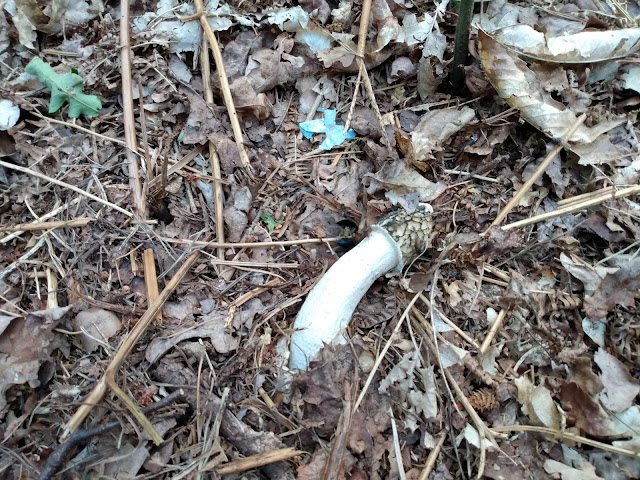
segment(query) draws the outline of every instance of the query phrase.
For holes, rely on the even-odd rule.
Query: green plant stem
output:
[[[463,68],[468,52],[469,31],[473,12],[474,0],[461,0],[459,8],[459,12],[458,21],[456,27],[456,31],[454,47],[454,69],[452,75],[452,83],[454,87],[458,88],[462,87],[464,80]]]

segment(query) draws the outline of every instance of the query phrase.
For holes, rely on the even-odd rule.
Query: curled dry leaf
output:
[[[98,349],[100,345],[108,341],[108,339],[120,331],[122,323],[116,314],[112,312],[97,308],[93,308],[88,310],[80,312],[74,320],[74,326],[77,330],[81,330],[83,333],[81,337],[82,346],[86,352],[90,353]]]
[[[616,358],[600,348],[594,355],[594,360],[601,371],[600,378],[605,389],[600,393],[599,398],[604,407],[613,412],[618,413],[628,409],[632,405],[640,390],[640,385],[636,379],[631,376],[627,367]]]
[[[386,190],[388,196],[392,191],[396,196],[417,193],[421,202],[428,202],[434,200],[446,189],[446,185],[442,182],[431,182],[414,169],[407,165],[405,161],[401,160],[385,164],[381,170],[374,174],[366,174],[365,177],[369,183],[367,189],[368,194],[373,194],[381,190]]]
[[[549,474],[559,475],[564,480],[604,480],[603,478],[595,474],[595,467],[593,472],[588,472],[581,469],[574,468],[557,461],[549,459],[547,459],[544,464],[545,471]]]
[[[219,353],[228,353],[236,349],[239,343],[238,339],[225,330],[226,312],[215,311],[202,317],[200,326],[191,329],[185,328],[183,332],[172,336],[161,338],[155,338],[146,350],[145,356],[150,363],[154,363],[176,345],[184,340],[192,338],[209,338],[212,343],[215,350]]]
[[[611,311],[618,305],[632,307],[635,303],[635,295],[640,287],[640,257],[630,261],[614,273],[610,273],[606,275],[592,296],[585,298],[584,303],[585,312],[592,318],[597,319],[605,317],[607,313]]]
[[[640,28],[629,28],[616,30],[586,31],[547,38],[546,33],[536,30],[533,26],[520,24],[500,29],[493,34],[494,39],[503,45],[513,49],[519,54],[554,63],[586,63],[606,61],[625,57],[640,50]]]
[[[558,407],[553,400],[550,392],[545,386],[541,385],[534,386],[528,378],[523,376],[514,380],[518,389],[518,401],[522,406],[522,411],[535,423],[545,426],[545,427],[559,430],[561,427],[561,416],[559,412]]]
[[[71,307],[61,307],[53,309],[31,313],[25,318],[16,318],[10,321],[0,336],[0,413],[6,405],[5,393],[11,386],[28,383],[30,387],[34,388],[40,385],[39,371],[42,364],[51,360],[50,356],[53,351],[63,345],[61,338],[57,337],[53,331],[67,313]]]
[[[431,111],[424,114],[415,129],[411,134],[411,141],[413,149],[413,153],[412,162],[424,170],[436,157],[437,153],[442,151],[452,136],[474,120],[476,113],[472,108],[466,107],[460,108],[451,108]]]
[[[60,32],[65,24],[82,24],[93,18],[99,13],[104,12],[104,6],[101,0],[94,0],[90,2],[82,0],[8,0],[3,7],[13,16],[13,21],[18,31],[20,43],[28,48],[34,48],[33,43],[36,39],[36,31],[52,34]]]
[[[562,139],[578,118],[575,112],[552,97],[551,93],[542,88],[541,72],[530,69],[525,62],[486,33],[479,30],[479,50],[482,64],[491,82],[498,93],[509,105],[519,110],[523,118],[547,135],[555,139]],[[621,118],[601,122],[591,127],[580,125],[568,141],[571,149],[581,157],[581,164],[597,164],[612,160],[625,153],[622,147],[613,144],[606,133],[627,121]]]

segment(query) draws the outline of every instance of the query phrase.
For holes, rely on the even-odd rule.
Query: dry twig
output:
[[[491,326],[489,331],[483,342],[479,351],[480,354],[484,354],[489,347],[498,330],[501,326],[506,316],[506,309],[501,309],[497,317]]]
[[[162,443],[162,439],[152,425],[116,383],[115,376],[135,345],[153,320],[158,312],[181,282],[184,277],[195,264],[200,255],[199,250],[191,254],[162,291],[156,301],[149,305],[147,310],[126,337],[124,342],[118,350],[101,378],[96,384],[81,406],[67,423],[64,428],[62,437],[65,438],[79,427],[82,422],[95,406],[103,399],[108,387],[113,389],[151,436],[156,444]]]
[[[582,114],[575,122],[567,132],[563,140],[552,149],[535,171],[525,182],[514,196],[502,210],[488,228],[482,235],[486,235],[491,227],[498,226],[520,201],[523,196],[529,191],[535,182],[544,172],[549,165],[562,149],[564,144],[568,141],[578,128],[586,120],[586,114]]]
[[[443,445],[446,438],[446,434],[440,434],[438,442],[429,454],[426,461],[425,465],[418,478],[418,480],[427,480],[436,463]]]
[[[124,214],[129,217],[133,217],[132,213],[112,203],[102,199],[77,187],[58,180],[41,173],[28,168],[8,163],[0,160],[0,166],[10,169],[20,171],[57,185],[75,192],[101,204],[118,211],[119,212]]]
[[[147,305],[153,304],[157,299],[159,295],[159,290],[155,265],[154,252],[152,248],[146,248],[143,253],[143,268],[147,297]],[[154,317],[158,321],[162,321],[162,312],[160,308]]]
[[[206,36],[210,47],[213,54],[220,81],[223,97],[228,111],[236,145],[243,167],[250,173],[251,167],[244,143],[243,136],[234,103],[225,69],[224,62],[220,48],[214,32],[208,22],[206,16],[202,0],[194,0],[196,10],[196,14],[181,18],[182,23],[194,20],[200,21],[201,25]]]
[[[213,181],[214,207],[216,238],[218,242],[224,243],[225,239],[223,209],[223,189],[220,181]],[[208,42],[206,37],[203,37],[202,43],[203,43],[200,57],[201,61],[201,68],[205,98],[206,104],[211,104],[214,100],[213,91],[211,85],[211,71],[209,57]],[[215,146],[212,141],[208,141],[209,159],[214,179],[218,180],[222,179],[219,157]],[[230,280],[233,274],[233,269],[224,269],[220,268],[220,275],[226,280]],[[221,247],[217,251],[219,260],[225,260],[225,250]]]
[[[569,441],[573,443],[588,445],[601,450],[612,453],[636,458],[640,458],[640,452],[614,446],[565,431],[561,431],[545,427],[524,425],[509,425],[505,426],[497,426],[490,429],[495,433],[518,432],[530,432],[537,433],[548,436],[559,442]]]
[[[127,147],[125,151],[128,163],[129,183],[133,200],[134,209],[137,215],[141,218],[145,218],[145,202],[142,195],[141,185],[138,161],[136,154],[138,150],[137,146],[133,108],[133,100],[131,70],[131,53],[129,31],[129,3],[123,2],[120,7],[121,12],[120,21],[120,55],[122,86],[123,116],[125,139]]]
[[[236,473],[240,473],[263,466],[290,459],[305,453],[305,452],[296,450],[292,447],[285,448],[265,453],[262,453],[228,463],[214,469],[217,475],[227,475]],[[199,472],[205,472],[215,468],[206,466]]]
[[[52,230],[65,227],[70,227],[74,228],[79,227],[84,227],[96,219],[89,218],[77,218],[66,221],[54,221],[50,222],[44,221],[36,221],[29,223],[20,224],[12,227],[0,227],[0,231],[11,232],[37,231],[44,230]]]
[[[569,202],[556,210],[531,217],[526,219],[502,226],[501,230],[508,230],[537,223],[578,211],[603,203],[607,201],[626,197],[631,195],[640,194],[640,186],[634,186],[617,190],[611,190],[607,189],[600,194],[596,195],[589,194],[584,200]]]

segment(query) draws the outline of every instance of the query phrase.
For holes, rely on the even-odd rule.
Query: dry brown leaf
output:
[[[585,471],[581,469],[574,468],[558,461],[547,459],[544,465],[545,471],[550,474],[559,474],[562,480],[605,480],[605,479],[595,474],[595,468],[592,467],[594,471],[592,472]]]
[[[365,178],[368,182],[367,193],[372,194],[384,189],[388,194],[397,197],[402,195],[413,194],[417,194],[421,202],[428,202],[434,200],[446,189],[446,185],[442,182],[431,182],[414,169],[407,165],[405,161],[401,160],[385,164],[380,171],[374,174],[366,174]]]
[[[196,328],[186,329],[182,332],[172,336],[162,338],[156,337],[150,344],[145,353],[146,359],[151,363],[155,362],[181,341],[192,338],[208,338],[211,342],[215,350],[219,353],[228,353],[237,349],[239,342],[237,338],[225,330],[225,321],[228,313],[222,311],[215,311],[200,318],[200,324]]]
[[[594,355],[594,360],[601,371],[600,376],[604,389],[599,393],[599,398],[603,406],[608,410],[615,413],[620,413],[632,406],[640,390],[640,385],[638,381],[630,375],[628,368],[616,358],[600,348]]]
[[[240,77],[233,81],[230,86],[233,96],[235,105],[238,112],[253,115],[260,120],[266,120],[270,115],[270,113],[267,99],[264,93],[257,94],[246,77]]]
[[[476,113],[472,108],[466,107],[460,108],[450,108],[446,109],[429,111],[423,115],[419,123],[411,134],[411,139],[415,161],[421,164],[429,164],[436,158],[435,154],[442,151],[453,134],[459,131],[474,120]]]
[[[53,351],[63,345],[63,339],[56,335],[53,330],[72,307],[61,307],[28,314],[26,318],[22,317],[13,319],[0,336],[0,412],[6,405],[5,393],[11,386],[28,383],[33,388],[40,386],[40,379],[38,375],[41,365],[45,362],[52,360],[50,356]]]
[[[518,401],[522,406],[522,411],[535,423],[550,428],[559,430],[561,427],[561,416],[558,410],[558,407],[553,400],[550,391],[543,385],[533,385],[531,381],[526,377],[523,376],[516,379],[515,383],[518,389]]]
[[[577,114],[559,101],[555,100],[549,92],[542,87],[540,73],[529,68],[525,62],[480,29],[479,34],[479,50],[484,68],[498,94],[511,106],[518,109],[528,122],[552,138],[561,140],[578,118]],[[625,123],[626,119],[621,118],[601,122],[591,127],[580,125],[569,140],[569,146],[582,157],[581,163],[592,164],[605,163],[625,154],[625,152],[612,143],[606,133],[616,127]]]
[[[563,383],[558,393],[558,397],[565,412],[569,420],[584,434],[602,437],[621,436],[630,429],[621,422],[616,420],[612,420],[597,400],[596,400],[584,391],[580,386],[573,382]]]
[[[603,318],[618,305],[622,306],[631,307],[635,304],[635,294],[640,288],[640,258],[636,258],[623,266],[616,272],[607,274],[602,281],[592,296],[585,298],[584,303],[585,311],[590,318],[597,319]]]
[[[79,312],[74,320],[74,327],[83,332],[81,339],[83,347],[86,352],[90,353],[98,349],[100,345],[105,343],[113,336],[121,330],[122,323],[116,314],[112,312],[96,308]]]
[[[519,24],[496,31],[493,35],[496,40],[520,54],[549,62],[562,63],[587,63],[605,61],[626,57],[640,49],[640,28],[634,28],[584,31],[572,34],[563,33],[559,36],[551,36],[529,25]]]

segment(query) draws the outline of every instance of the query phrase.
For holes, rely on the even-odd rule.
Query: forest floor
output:
[[[389,479],[623,479],[640,478],[640,323],[637,316],[640,281],[640,159],[636,134],[640,87],[638,5],[591,2],[476,3],[463,84],[452,86],[453,52],[458,6],[447,2],[332,0],[207,2],[204,10],[222,56],[212,55],[199,18],[180,21],[197,11],[191,2],[141,0],[124,13],[116,2],[98,0],[5,1],[0,20],[0,478],[154,478]],[[434,226],[430,246],[398,275],[380,278],[361,300],[348,329],[349,344],[325,348],[317,362],[285,382],[287,341],[305,296],[327,269],[383,216],[399,207],[411,212],[422,204],[432,205]],[[562,35],[569,53],[552,50],[552,41]],[[371,22],[360,21],[365,7],[371,6]]]

